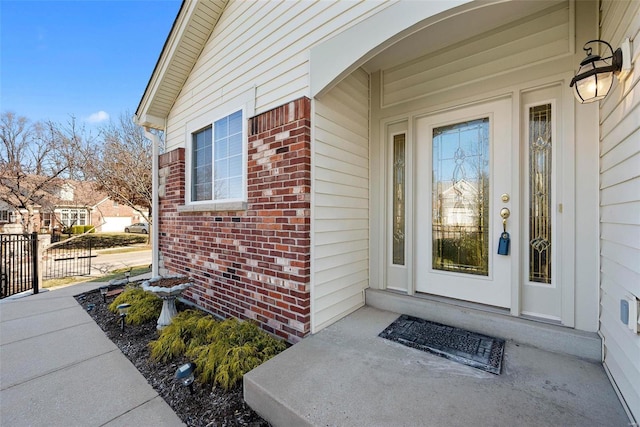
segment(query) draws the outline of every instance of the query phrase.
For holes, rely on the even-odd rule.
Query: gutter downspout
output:
[[[152,278],[159,277],[159,199],[158,195],[159,155],[159,137],[151,132],[149,127],[144,126],[145,137],[152,141],[152,226],[151,230],[152,248]]]

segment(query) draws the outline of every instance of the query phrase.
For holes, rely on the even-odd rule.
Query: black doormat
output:
[[[495,374],[500,375],[504,349],[504,340],[437,323],[406,315],[402,315],[378,335],[381,337],[420,350],[429,352],[448,359]]]

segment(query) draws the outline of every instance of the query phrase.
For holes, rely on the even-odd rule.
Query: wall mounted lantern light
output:
[[[601,40],[591,40],[586,43],[583,48],[587,55],[580,64],[580,68],[570,83],[570,87],[574,87],[574,94],[577,100],[581,103],[589,103],[602,99],[607,96],[613,83],[613,75],[621,72],[630,70],[630,66],[628,63],[630,59],[630,46],[629,41],[627,38],[619,49],[614,51],[608,42]],[[606,47],[604,55],[611,54],[603,57],[592,53],[593,47],[598,44],[600,44]]]

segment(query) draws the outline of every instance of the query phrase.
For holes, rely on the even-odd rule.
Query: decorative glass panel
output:
[[[405,190],[405,134],[400,134],[393,137],[393,211],[393,264],[400,265],[405,265]]]
[[[529,157],[529,280],[533,282],[551,284],[551,260],[552,212],[551,208],[552,174],[552,151],[551,104],[547,104],[529,108],[529,139],[528,143]]]
[[[489,204],[489,118],[475,120],[441,127],[433,129],[432,164],[433,181],[432,188],[432,268],[438,270],[488,276],[489,228],[488,214]]]

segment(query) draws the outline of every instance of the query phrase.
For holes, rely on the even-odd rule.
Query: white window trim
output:
[[[53,213],[58,217],[60,223],[67,227],[74,225],[90,225],[90,215],[88,209],[84,208],[56,208]],[[65,223],[62,217],[63,213],[67,213],[68,217],[67,218],[68,224]],[[77,223],[71,224],[73,216],[74,212],[77,216]],[[84,224],[80,224],[81,213],[84,213]]]
[[[178,207],[178,212],[210,211],[224,211],[247,210],[248,158],[248,131],[247,126],[248,118],[255,116],[255,86],[240,95],[215,107],[186,123],[185,130],[185,196],[184,205]],[[217,121],[238,111],[242,111],[243,128],[242,133],[242,197],[236,199],[195,201],[191,201],[192,185],[192,154],[193,134],[210,126],[212,127],[212,149],[214,141],[213,125]]]

